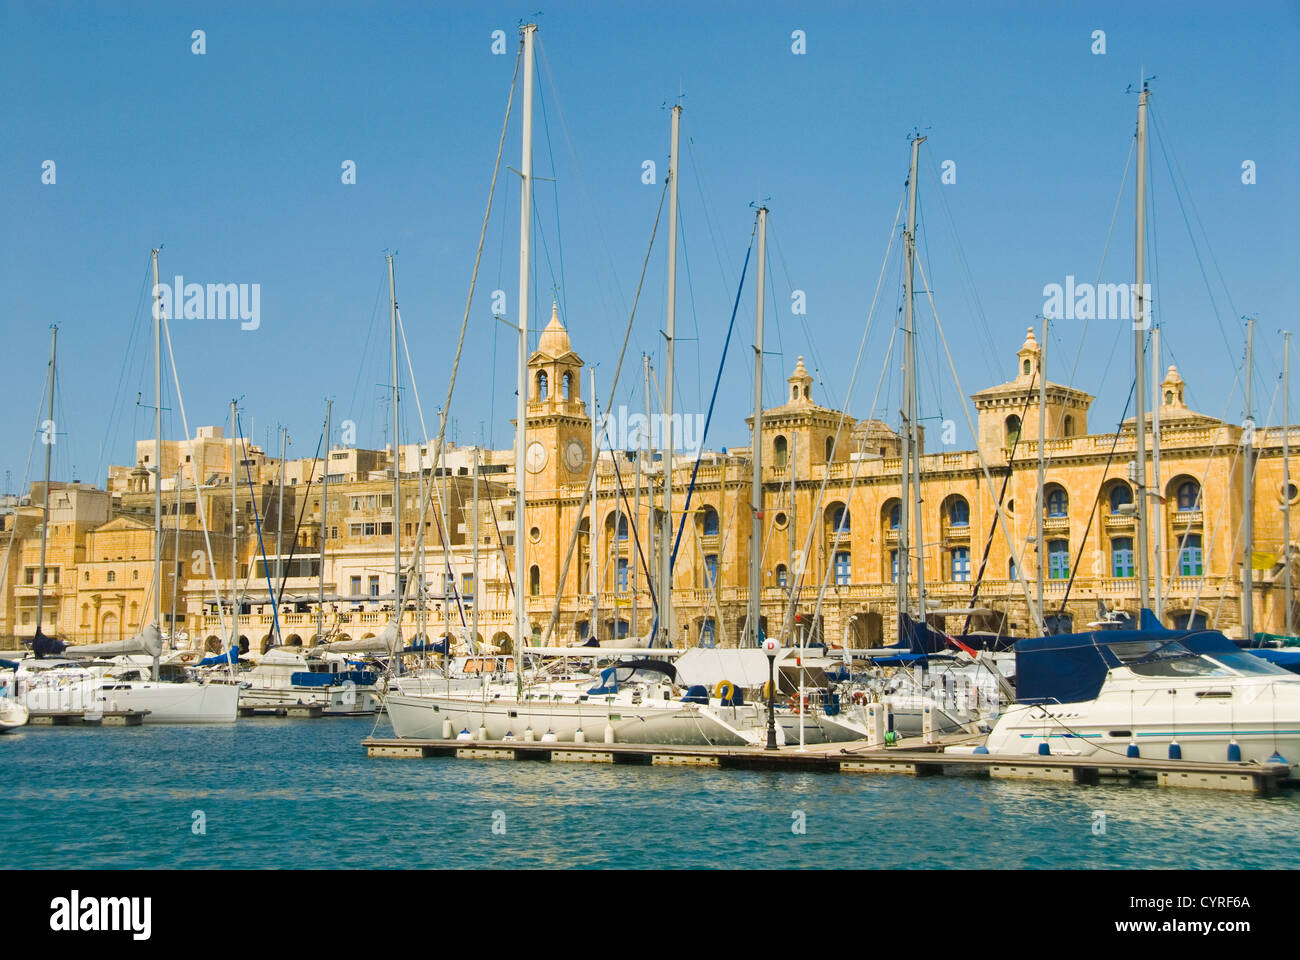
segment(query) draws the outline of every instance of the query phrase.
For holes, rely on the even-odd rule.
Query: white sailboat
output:
[[[130,639],[96,644],[67,646],[39,636],[33,643],[34,656],[21,661],[15,676],[15,695],[30,710],[83,711],[121,710],[145,712],[146,723],[196,723],[235,722],[238,690],[234,683],[201,683],[183,674],[179,680],[162,680],[160,665],[162,649],[161,615],[162,547],[161,307],[158,296],[158,250],[151,253],[154,286],[155,406],[155,453],[151,469],[154,487],[154,540],[153,621]],[[52,344],[50,384],[52,397],[55,354]],[[129,657],[142,654],[149,662],[137,664]],[[42,551],[44,555],[47,523],[42,526]],[[74,662],[80,658],[98,661],[87,666]],[[43,659],[47,650],[62,659]],[[50,484],[47,450],[46,487]]]

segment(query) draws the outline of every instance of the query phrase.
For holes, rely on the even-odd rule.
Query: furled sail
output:
[[[160,629],[156,623],[151,623],[133,637],[123,640],[92,644],[67,646],[63,652],[64,656],[71,658],[90,657],[108,657],[126,654],[143,654],[153,657],[160,656],[162,649],[162,641]]]
[[[377,652],[392,655],[398,646],[398,628],[396,623],[392,620],[375,636],[360,639],[336,641],[328,644],[327,649],[330,652],[348,653]]]

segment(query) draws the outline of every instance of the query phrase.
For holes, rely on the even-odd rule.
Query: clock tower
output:
[[[537,348],[528,361],[529,391],[527,406],[527,444],[525,450],[525,465],[528,475],[528,491],[532,497],[552,498],[562,485],[585,482],[591,459],[591,420],[581,396],[582,359],[572,350],[568,332],[558,319],[558,307],[553,304],[552,317],[540,336]]]

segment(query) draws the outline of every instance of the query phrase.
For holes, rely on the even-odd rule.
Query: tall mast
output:
[[[324,460],[322,471],[320,502],[320,518],[318,590],[317,639],[318,643],[324,638],[324,585],[326,548],[328,533],[327,519],[328,501],[328,477],[332,429],[331,428],[332,400],[327,400],[327,408],[325,425]]]
[[[1135,276],[1134,340],[1135,344],[1135,467],[1137,491],[1135,517],[1137,539],[1138,577],[1141,608],[1148,608],[1150,603],[1148,573],[1146,444],[1145,347],[1147,320],[1147,306],[1144,293],[1145,219],[1145,190],[1148,90],[1144,80],[1139,97],[1137,132]]]
[[[669,188],[670,200],[668,230],[669,236],[667,274],[666,346],[665,353],[665,388],[663,400],[664,473],[663,530],[661,537],[660,618],[660,629],[667,645],[671,646],[675,635],[672,596],[672,545],[674,541],[673,494],[673,472],[675,441],[672,422],[675,388],[674,373],[678,194],[679,138],[682,107],[679,103],[672,108],[669,168]]]
[[[393,584],[395,637],[394,672],[401,674],[402,627],[404,592],[401,586],[401,527],[400,449],[399,440],[399,388],[397,310],[393,256],[386,254],[390,284],[390,303],[392,402],[393,512],[394,586]]]
[[[477,650],[479,635],[479,606],[483,593],[481,584],[479,550],[480,537],[479,530],[479,447],[475,444],[473,456],[473,497],[474,501],[472,527],[474,544],[472,554],[473,571],[472,622],[472,648]]]
[[[43,505],[38,596],[37,605],[36,632],[41,632],[46,581],[46,557],[49,523],[50,519],[49,496],[52,448],[55,437],[51,434],[45,437]],[[49,386],[47,426],[51,430],[55,430],[54,421],[54,407],[56,360],[57,325],[52,325],[50,356],[48,368],[48,382]],[[156,279],[156,250],[155,252],[155,281]],[[157,525],[154,538],[157,538]]]
[[[518,364],[515,452],[515,516],[514,535],[516,575],[515,580],[515,645],[517,689],[522,692],[523,664],[522,651],[528,640],[524,598],[528,575],[526,567],[525,538],[527,530],[525,515],[526,449],[529,328],[530,253],[533,179],[532,166],[534,43],[537,24],[527,24],[522,29],[524,49],[524,86],[522,121],[519,283]]]
[[[659,568],[656,555],[654,478],[648,462],[646,466],[647,503],[647,545],[646,549],[647,563],[647,584],[653,597],[653,582],[655,578],[650,572],[653,568],[657,575]],[[641,438],[641,450],[639,455],[642,459],[651,452],[651,376],[649,355],[642,353],[643,368],[646,428]],[[660,612],[656,610],[651,613],[652,620],[656,619]],[[655,638],[651,636],[648,642],[652,645]]]
[[[905,237],[905,352],[904,401],[906,421],[904,471],[904,497],[900,509],[900,515],[905,515],[908,508],[906,475],[910,464],[916,545],[917,620],[926,623],[926,604],[924,582],[922,515],[922,498],[920,484],[920,470],[919,435],[917,429],[918,405],[915,372],[915,335],[913,310],[914,288],[915,234],[917,195],[917,175],[919,148],[926,138],[919,135],[913,138],[909,180],[909,202],[908,225]],[[908,561],[902,540],[905,530],[900,529],[900,573]],[[905,609],[907,596],[904,584],[902,595]],[[900,516],[900,527],[907,521]]]
[[[1040,620],[1044,619],[1044,565],[1046,561],[1045,526],[1045,502],[1046,430],[1046,409],[1047,399],[1045,363],[1049,332],[1049,317],[1043,316],[1043,340],[1039,347],[1039,359],[1036,373],[1039,381],[1039,417],[1036,528],[1037,556],[1037,604]]]
[[[1291,487],[1289,464],[1289,356],[1290,332],[1284,332],[1283,390],[1284,396],[1283,466],[1284,522],[1283,553],[1285,596],[1285,632],[1288,637],[1293,636],[1292,583],[1290,552],[1291,548],[1290,519]]]
[[[592,493],[592,509],[589,544],[590,552],[589,576],[592,588],[593,604],[593,618],[591,634],[599,644],[599,595],[601,587],[599,556],[600,552],[601,530],[599,526],[599,511],[598,507],[599,495],[599,440],[597,428],[598,418],[596,373],[594,363],[590,370],[590,374],[593,465],[596,471]]]
[[[1254,318],[1247,318],[1247,334],[1245,384],[1245,413],[1242,443],[1243,509],[1242,590],[1242,620],[1243,636],[1248,644],[1253,644],[1254,636],[1253,597],[1253,523],[1254,501],[1253,466],[1253,437],[1254,427],[1252,415],[1253,343]]]
[[[172,586],[171,593],[171,608],[168,627],[169,649],[177,649],[175,633],[177,598],[179,583],[179,557],[181,534],[181,520],[184,467],[178,465],[175,498],[175,514],[173,556],[171,563],[172,569],[170,578]]]
[[[634,544],[639,537],[643,450],[642,445],[643,441],[638,437],[638,444],[635,471],[633,515],[631,521]],[[638,601],[639,585],[639,559],[633,554],[628,558],[631,569],[631,632],[634,637],[639,636],[639,606]],[[646,422],[647,430],[650,422],[648,416]],[[646,357],[643,353],[643,364]]]
[[[285,461],[287,445],[287,429],[282,426],[281,433],[278,502],[277,509],[276,562],[276,575],[274,584],[276,592],[272,597],[273,608],[278,605],[278,596],[283,577],[282,559],[284,490],[285,484]],[[283,645],[282,635],[276,637],[276,645]],[[275,620],[279,631],[279,616]]]
[[[1160,411],[1162,402],[1160,381],[1161,361],[1160,330],[1154,322],[1152,326],[1151,391],[1152,415],[1152,481],[1153,503],[1157,505],[1157,519],[1151,526],[1153,546],[1152,553],[1152,571],[1154,611],[1158,620],[1162,620],[1164,613],[1164,592],[1162,578],[1165,513],[1161,496],[1162,487],[1160,466],[1161,438]]]
[[[748,613],[743,646],[760,646],[761,550],[763,529],[762,508],[762,411],[763,360],[764,340],[764,310],[767,207],[759,206],[757,213],[758,248],[757,253],[755,340],[754,351],[754,408],[751,441],[752,478],[751,491],[751,534],[748,579]]]
[[[230,641],[232,646],[237,646],[238,636],[238,621],[237,530],[237,464],[238,460],[237,439],[237,401],[232,399],[230,405],[230,421],[231,437],[230,460],[231,498],[231,626],[232,631]]]

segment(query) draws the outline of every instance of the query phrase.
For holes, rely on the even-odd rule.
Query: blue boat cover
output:
[[[200,667],[209,666],[213,666],[228,663],[239,663],[239,652],[237,648],[232,647],[229,653],[221,653],[206,657],[199,661],[196,666]]]
[[[13,661],[5,659],[0,659],[0,669],[8,669],[17,670],[20,665],[17,661]]]
[[[1015,644],[1017,701],[1024,703],[1073,703],[1095,699],[1110,669],[1129,663],[1142,663],[1167,658],[1203,654],[1231,654],[1239,652],[1237,647],[1220,632],[1207,630],[1171,630],[1163,626],[1150,611],[1141,611],[1139,630],[1108,630],[1085,633],[1065,634],[1022,639]]]
[[[1250,648],[1249,653],[1294,673],[1300,673],[1300,650],[1290,650],[1266,648]]]

